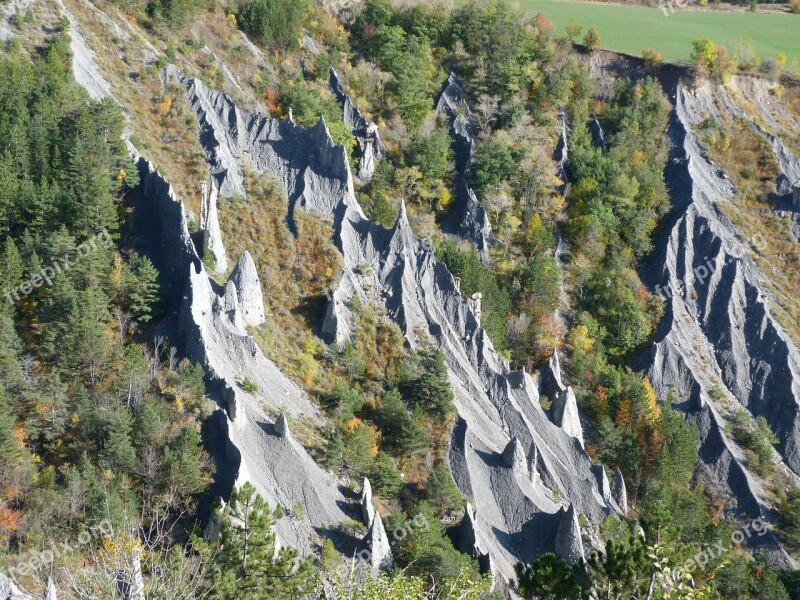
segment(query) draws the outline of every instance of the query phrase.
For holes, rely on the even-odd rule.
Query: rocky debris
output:
[[[594,145],[605,153],[609,150],[606,141],[603,129],[601,124],[596,116],[593,116],[589,123],[589,129]]]
[[[599,493],[603,499],[609,502],[612,500],[612,493],[608,478],[605,469],[602,465],[595,465],[593,468],[597,480]]]
[[[479,326],[481,321],[481,314],[482,292],[476,292],[471,295],[468,301],[470,307]]]
[[[345,123],[351,131],[357,142],[360,152],[358,176],[363,182],[368,183],[372,178],[377,164],[383,157],[385,150],[379,136],[377,125],[373,122],[369,122],[355,105],[352,99],[346,92],[344,84],[336,70],[330,66],[329,77],[329,84],[330,88],[342,107]]]
[[[75,78],[78,83],[85,88],[92,98],[98,100],[105,98],[113,98],[110,85],[102,75],[97,65],[94,53],[82,35],[81,30],[75,18],[63,3],[63,0],[58,0],[60,10],[70,23],[69,35],[70,39],[70,49],[73,56],[72,65]]]
[[[32,597],[28,594],[22,591],[20,587],[10,578],[2,573],[0,573],[0,599],[5,600],[32,600]]]
[[[307,31],[303,31],[302,42],[302,47],[313,55],[318,56],[321,52],[315,41],[310,36]]]
[[[627,514],[628,509],[626,485],[622,473],[618,467],[615,471],[612,483],[611,490],[612,495],[615,501],[620,508],[623,514]]]
[[[584,552],[577,512],[574,505],[570,504],[568,508],[561,511],[560,520],[556,536],[555,545],[555,554],[559,557],[567,561],[572,565],[585,560]]]
[[[50,577],[48,579],[45,590],[44,596],[44,600],[58,600],[58,595],[57,590],[53,581]],[[0,598],[2,595],[0,592]]]
[[[272,174],[285,184],[291,212],[298,208],[333,220],[334,240],[343,257],[343,270],[337,287],[331,291],[322,331],[338,344],[351,339],[355,321],[350,309],[353,298],[385,309],[388,317],[399,325],[412,349],[431,342],[443,351],[455,397],[458,417],[449,452],[451,470],[458,487],[482,508],[476,515],[475,529],[497,575],[512,579],[516,562],[553,550],[559,510],[555,491],[595,524],[618,510],[599,496],[587,453],[561,428],[551,422],[540,406],[538,390],[530,374],[510,371],[505,360],[497,354],[468,303],[457,290],[455,280],[427,245],[413,234],[403,205],[395,225],[389,230],[368,221],[355,198],[347,158],[341,146],[334,146],[323,122],[309,129],[238,110],[226,95],[208,90],[201,82],[173,75],[186,86],[188,100],[197,115],[206,152],[221,190],[236,190],[242,173],[235,156],[258,171]],[[502,463],[501,452],[514,436],[525,449],[535,442],[540,454],[541,484],[534,488],[528,469],[508,468]],[[544,528],[553,535],[530,535]],[[373,265],[368,274],[360,268],[363,264]],[[247,404],[236,391],[236,404]],[[236,418],[238,430],[241,412],[238,408]],[[202,302],[187,302],[193,309]],[[251,358],[236,362],[252,364]],[[225,356],[216,360],[234,362]]]
[[[276,434],[280,437],[286,437],[290,436],[290,431],[288,421],[285,413],[281,413],[275,423],[274,428]]]
[[[494,240],[487,213],[469,186],[470,166],[474,149],[474,140],[477,134],[477,122],[466,101],[466,92],[455,74],[451,73],[443,88],[436,106],[437,113],[447,116],[451,125],[456,167],[456,199],[450,217],[444,225],[445,231],[473,242],[481,255],[485,257]]]
[[[257,316],[261,295],[255,266],[248,254],[241,258],[223,291],[208,276],[189,235],[186,213],[169,184],[141,157],[138,161],[143,191],[135,201],[135,220],[143,230],[136,235],[144,245],[144,251],[158,269],[165,294],[170,301],[183,349],[190,359],[202,365],[207,373],[208,391],[220,406],[211,421],[224,449],[217,460],[225,465],[217,473],[232,485],[250,481],[271,505],[294,506],[298,501],[303,503],[306,515],[303,520],[283,519],[276,525],[279,539],[309,553],[315,527],[336,525],[349,517],[341,508],[347,504],[333,476],[319,467],[305,449],[289,436],[282,438],[276,435],[262,403],[318,424],[322,424],[322,418],[314,402],[266,358],[245,329],[244,315]],[[248,379],[259,389],[256,394],[245,393],[237,381]]]
[[[772,316],[762,274],[743,249],[747,247],[732,224],[714,206],[720,199],[733,199],[736,193],[730,181],[707,159],[691,130],[716,111],[717,102],[725,98],[706,83],[691,90],[677,78],[673,84],[665,77],[667,91],[675,106],[668,129],[673,143],[672,156],[665,173],[676,214],[650,261],[654,267],[647,272],[659,274],[649,283],[666,297],[666,314],[651,350],[642,360],[660,399],[674,393],[677,400],[689,399],[680,406],[700,428],[699,475],[724,499],[726,519],[739,522],[766,514],[767,500],[759,482],[744,468],[745,461],[740,449],[728,439],[724,421],[716,408],[720,389],[724,396],[720,409],[727,411],[729,405],[746,407],[753,415],[763,415],[780,440],[779,451],[786,465],[796,473],[800,471],[800,352]],[[754,543],[773,546],[767,549],[769,560],[781,565],[787,558],[770,532],[757,542],[746,541],[751,548]]]
[[[228,318],[237,330],[242,330],[246,327],[243,321],[239,305],[238,294],[235,283],[229,279],[224,287],[224,299],[216,299],[214,308],[215,312],[224,311]]]
[[[475,509],[471,503],[467,502],[463,519],[452,531],[453,541],[455,547],[460,551],[466,554],[478,562],[482,573],[487,573],[492,571],[490,555],[482,551],[482,544],[478,539],[478,532],[476,529],[476,518]]]
[[[203,254],[210,252],[215,260],[214,271],[222,276],[227,272],[228,266],[218,218],[217,202],[218,192],[214,185],[209,192],[209,186],[207,181],[203,181],[201,185],[201,209],[200,226],[203,231]]]
[[[558,393],[552,405],[552,411],[555,423],[559,426],[569,435],[577,439],[581,446],[584,447],[583,433],[574,392],[571,386]]]
[[[392,568],[394,564],[389,541],[380,516],[375,509],[373,503],[371,485],[366,477],[364,480],[361,501],[363,519],[368,530],[364,540],[368,544],[370,552],[369,562],[371,570],[375,575],[378,571]]]
[[[35,3],[35,0],[11,0],[0,8],[0,40],[5,41],[17,33],[14,23],[15,16],[18,10],[23,14]]]
[[[514,468],[523,471],[523,472],[528,469],[528,465],[526,456],[520,442],[517,438],[512,438],[508,443],[503,451],[502,456],[503,461],[507,467]]]
[[[249,252],[245,251],[239,260],[230,276],[229,281],[234,283],[236,287],[239,308],[245,323],[251,326],[260,326],[266,322],[260,280],[256,266]]]

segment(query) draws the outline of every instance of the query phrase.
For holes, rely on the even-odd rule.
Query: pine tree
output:
[[[313,583],[312,565],[308,559],[300,560],[298,551],[288,546],[277,548],[275,525],[283,515],[279,506],[272,510],[248,481],[240,488],[234,488],[228,504],[218,517],[220,521],[220,534],[216,543],[218,551],[214,560],[219,568],[212,573],[213,596],[222,600],[258,600],[265,598],[280,600],[292,600],[302,597],[312,589]]]
[[[456,485],[447,467],[443,464],[438,464],[431,473],[427,482],[426,497],[436,509],[439,516],[443,517],[461,507],[463,497],[460,491]]]
[[[169,474],[169,482],[181,496],[191,496],[204,490],[206,479],[203,474],[207,469],[199,433],[191,425],[183,428],[178,436],[171,441],[164,454],[164,462]]]
[[[15,301],[14,296],[22,282],[24,270],[23,263],[17,248],[12,238],[7,236],[2,254],[2,261],[0,261],[0,293],[3,293],[0,302],[13,304]]]
[[[129,308],[134,317],[144,323],[148,322],[152,317],[153,308],[158,300],[159,287],[157,282],[158,272],[148,258],[135,254],[131,257],[130,266],[126,271],[125,282]]]
[[[130,417],[126,411],[117,411],[112,416],[107,426],[107,432],[102,454],[104,462],[112,469],[128,473],[134,472],[138,464],[136,453],[131,441],[132,426]]]
[[[397,497],[405,486],[400,472],[395,468],[390,456],[384,452],[379,452],[375,460],[370,476],[371,483],[376,492],[385,499],[389,500]]]

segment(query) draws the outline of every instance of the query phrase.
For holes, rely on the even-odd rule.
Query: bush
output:
[[[653,49],[647,48],[642,51],[642,57],[646,68],[653,70],[661,66],[662,62],[662,57],[661,53]]]
[[[589,50],[595,50],[600,48],[602,41],[600,36],[597,30],[593,26],[587,32],[583,40],[584,46]]]
[[[246,377],[243,382],[242,386],[245,392],[252,394],[258,393],[258,388],[256,384]]]

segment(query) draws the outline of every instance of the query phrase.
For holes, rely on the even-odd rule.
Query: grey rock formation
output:
[[[561,391],[556,397],[553,402],[552,409],[555,423],[561,427],[569,435],[577,439],[581,446],[584,446],[583,432],[574,391],[570,385],[565,390]]]
[[[252,326],[259,326],[266,322],[260,280],[256,266],[249,252],[245,251],[239,260],[230,276],[229,280],[235,284],[238,301],[238,305],[245,323]]]
[[[598,485],[598,490],[602,498],[607,501],[610,502],[612,498],[612,491],[605,469],[602,465],[595,465],[594,470]]]
[[[530,447],[526,457],[529,476],[534,487],[535,488],[539,479],[539,465],[540,461],[539,456],[539,451],[534,441],[531,441]]]
[[[290,431],[288,421],[285,413],[281,413],[275,423],[274,427],[276,435],[280,437],[286,437],[290,435]]]
[[[613,497],[623,514],[627,514],[628,509],[626,485],[622,474],[619,468],[617,468],[614,475],[611,490]]]
[[[439,97],[436,108],[438,113],[447,116],[451,124],[457,176],[455,201],[450,217],[444,225],[445,232],[457,235],[474,243],[481,255],[485,258],[494,240],[487,213],[469,186],[470,165],[474,148],[474,139],[477,133],[477,123],[467,104],[465,90],[455,74],[451,73]]]
[[[225,95],[209,91],[202,83],[175,76],[185,85],[190,105],[195,109],[213,174],[218,178],[221,191],[237,189],[242,174],[236,156],[254,169],[272,174],[285,184],[291,212],[299,208],[334,220],[334,241],[342,253],[344,267],[338,286],[330,293],[323,331],[339,344],[351,338],[354,322],[349,306],[356,295],[361,302],[382,307],[401,328],[413,349],[430,340],[444,352],[458,412],[449,454],[451,470],[458,487],[481,507],[473,525],[496,573],[505,578],[514,577],[514,563],[552,550],[560,516],[555,494],[572,503],[595,524],[619,510],[614,503],[605,502],[598,493],[589,457],[568,433],[551,422],[541,408],[537,387],[529,374],[510,371],[505,361],[498,355],[445,266],[437,261],[431,249],[413,234],[403,207],[394,226],[388,230],[367,221],[355,197],[344,148],[332,144],[323,122],[309,130],[237,109]],[[526,463],[523,470],[505,467],[500,454],[513,436],[527,449],[533,441],[539,450],[541,480],[535,488]],[[531,535],[531,531],[550,531],[550,535]],[[368,275],[360,267],[365,264],[373,265]]]
[[[357,142],[360,152],[358,176],[363,182],[367,183],[371,180],[378,162],[382,159],[385,151],[379,135],[377,125],[373,122],[368,122],[346,91],[340,76],[334,68],[330,66],[329,79],[330,88],[342,107],[345,123],[351,131]]]
[[[540,393],[554,401],[562,393],[566,390],[566,386],[562,383],[560,362],[557,350],[554,350],[549,359],[547,364],[540,369],[538,381]]]
[[[555,554],[559,557],[567,561],[572,564],[585,560],[585,556],[583,546],[577,512],[574,505],[570,504],[568,508],[561,511],[560,518],[555,543]]]
[[[0,599],[5,600],[32,600],[31,596],[23,591],[13,580],[0,572]]]
[[[465,513],[462,520],[453,532],[453,539],[455,547],[460,551],[466,554],[479,563],[481,572],[486,573],[492,571],[491,560],[490,555],[482,550],[483,544],[479,539],[479,532],[476,523],[476,515],[474,506],[468,502],[465,508]]]
[[[523,472],[528,469],[528,465],[527,458],[520,442],[517,438],[512,438],[506,446],[502,454],[503,461],[507,467],[514,468]]]
[[[556,149],[555,158],[559,166],[559,176],[566,186],[567,178],[567,169],[569,152],[568,141],[569,129],[566,111],[561,111],[560,115],[561,127],[561,134]]]
[[[589,128],[594,145],[605,153],[608,151],[608,148],[603,129],[601,124],[596,116],[593,116],[589,123]],[[563,135],[563,128],[562,133]]]
[[[723,92],[706,83],[692,90],[679,81],[667,87],[675,107],[669,130],[674,145],[673,155],[665,174],[668,181],[676,215],[651,262],[657,267],[656,291],[666,290],[666,315],[652,349],[644,358],[650,378],[662,399],[673,391],[678,399],[690,398],[682,406],[700,428],[699,474],[724,500],[726,518],[738,522],[767,515],[767,500],[760,483],[745,469],[742,451],[728,438],[720,412],[740,403],[755,415],[763,415],[780,439],[779,450],[786,465],[798,474],[800,464],[800,352],[771,314],[768,296],[763,285],[763,275],[746,254],[747,241],[741,239],[735,227],[714,207],[716,202],[736,196],[732,184],[704,154],[691,130],[716,111],[718,102],[734,110]],[[792,564],[770,533],[758,540],[775,564]],[[723,390],[724,400],[720,405],[710,390]]]
[[[221,405],[213,420],[224,440],[225,455],[219,459],[228,461],[232,484],[250,480],[271,505],[292,506],[301,501],[306,509],[305,520],[282,519],[276,530],[282,541],[310,553],[314,527],[334,525],[349,517],[341,508],[347,504],[333,477],[317,465],[305,449],[289,436],[282,438],[275,434],[263,404],[319,424],[322,418],[316,405],[265,356],[247,333],[242,316],[261,294],[251,257],[243,258],[223,291],[207,275],[189,235],[185,210],[175,197],[171,187],[145,160],[139,159],[142,193],[135,206],[137,221],[146,225],[140,235],[147,254],[158,268],[165,293],[177,314],[178,329],[186,354],[206,370],[210,394]],[[260,390],[255,395],[246,393],[237,382],[247,378]]]
[[[52,579],[48,578],[45,590],[44,596],[44,600],[58,600],[58,593],[54,583]],[[2,594],[0,594],[0,597],[2,597]]]
[[[219,274],[225,274],[228,269],[228,264],[220,230],[217,205],[218,191],[212,184],[210,191],[208,182],[203,181],[201,185],[201,209],[200,226],[203,232],[203,253],[209,252],[214,256],[215,262],[214,270]]]
[[[368,531],[364,539],[369,547],[369,565],[373,575],[379,571],[392,568],[394,564],[388,537],[381,519],[373,505],[371,485],[369,479],[364,479],[361,501],[363,519]]]
[[[75,18],[63,3],[63,0],[58,0],[60,11],[70,21],[70,49],[73,55],[72,66],[76,81],[85,88],[92,98],[98,100],[106,98],[112,98],[111,87],[107,80],[102,75],[97,65],[94,52],[85,39]]]

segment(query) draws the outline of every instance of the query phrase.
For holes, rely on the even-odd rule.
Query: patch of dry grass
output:
[[[299,211],[294,214],[298,237],[292,235],[286,223],[288,205],[278,185],[264,177],[257,179],[248,177],[249,198],[220,199],[220,225],[228,256],[234,262],[246,250],[250,252],[258,269],[268,315],[267,324],[253,333],[263,352],[308,389],[322,373],[316,359],[323,352],[313,335],[312,327],[324,307],[327,293],[336,282],[342,267],[341,256],[332,243],[330,224]]]
[[[800,343],[800,303],[796,302],[800,294],[800,247],[791,233],[791,223],[788,215],[783,217],[773,210],[775,198],[774,182],[779,173],[779,167],[771,146],[744,121],[737,119],[711,125],[705,123],[698,132],[698,138],[708,150],[711,158],[723,168],[738,189],[738,197],[730,202],[719,202],[718,206],[747,240],[763,240],[763,248],[751,247],[750,255],[766,276],[766,287],[775,299],[771,304],[775,317],[796,343]]]

